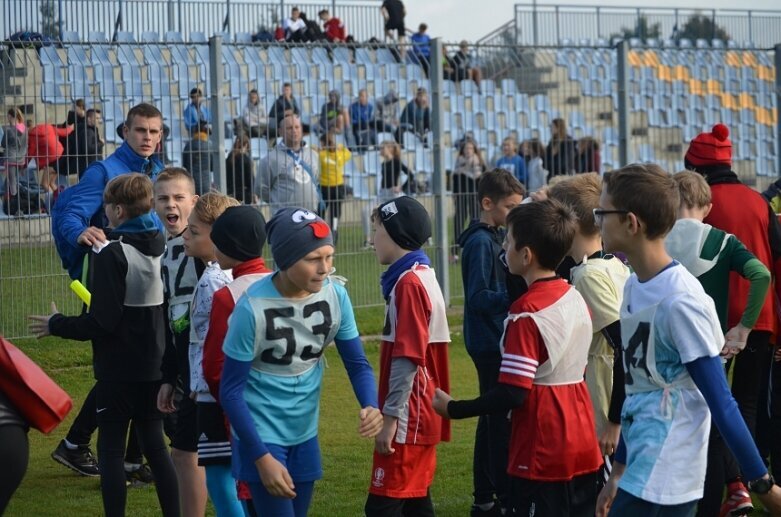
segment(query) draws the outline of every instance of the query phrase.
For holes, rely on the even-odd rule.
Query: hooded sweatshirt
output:
[[[464,312],[464,334],[467,351],[475,362],[500,358],[500,342],[503,331],[503,323],[510,305],[510,299],[507,291],[505,270],[499,258],[504,237],[504,231],[475,219],[457,240],[462,249],[462,275],[465,295]]]
[[[91,306],[79,316],[54,315],[48,324],[52,335],[71,339],[92,341],[94,375],[96,380],[116,382],[150,382],[160,380],[162,358],[165,345],[165,326],[161,269],[161,260],[165,247],[164,234],[158,230],[150,213],[125,222],[108,234],[109,243],[90,252],[86,287],[92,293]]]

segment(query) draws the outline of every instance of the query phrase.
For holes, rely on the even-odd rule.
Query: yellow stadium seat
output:
[[[743,64],[740,58],[737,53],[738,52],[732,51],[728,51],[725,56],[725,61],[728,66],[737,67],[741,67]]]
[[[643,54],[643,62],[645,66],[651,67],[655,67],[659,65],[659,60],[657,55],[655,51],[647,48]]]
[[[703,86],[702,81],[695,79],[691,79],[688,81],[689,91],[693,95],[703,96]]]
[[[657,68],[657,75],[658,79],[663,81],[670,82],[672,81],[672,72],[670,66],[660,65]]]
[[[752,51],[742,51],[743,65],[753,67],[757,66],[757,61],[755,56]]]
[[[728,93],[720,93],[722,107],[733,110],[737,109],[737,104],[733,95]]]
[[[756,105],[754,99],[752,95],[746,92],[741,92],[738,97],[738,104],[740,109],[753,109]]]
[[[677,81],[688,81],[690,77],[689,68],[682,65],[675,65],[673,73],[673,79]]]
[[[718,80],[708,79],[706,85],[706,90],[707,94],[716,95],[721,93],[721,84]]]
[[[774,117],[768,109],[760,107],[755,107],[755,117],[757,122],[764,125],[771,126],[773,122]]]
[[[757,78],[760,80],[770,82],[774,82],[775,78],[775,74],[773,68],[766,66],[759,66],[756,68]]]
[[[630,50],[628,54],[628,60],[631,66],[638,67],[642,66],[642,62],[641,60],[638,52],[634,50]]]

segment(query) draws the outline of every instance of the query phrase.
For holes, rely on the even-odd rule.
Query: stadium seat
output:
[[[193,31],[189,33],[188,40],[189,42],[203,44],[208,43],[208,39],[204,32],[197,31]]]
[[[96,31],[90,31],[88,34],[88,41],[94,43],[108,43],[108,38],[104,32]]]
[[[179,31],[166,31],[164,35],[164,42],[171,43],[184,43],[184,39],[182,35]]]
[[[119,43],[136,43],[135,37],[133,33],[128,31],[117,31],[115,35],[115,41]]]
[[[139,41],[144,42],[155,43],[159,41],[159,35],[157,32],[153,31],[145,31],[141,33],[141,40]]]

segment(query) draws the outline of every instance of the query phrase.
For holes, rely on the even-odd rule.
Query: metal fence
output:
[[[465,172],[458,149],[466,136],[488,170],[505,154],[536,150],[551,173],[555,172],[544,154],[555,118],[566,124],[571,156],[561,171],[566,174],[588,170],[606,171],[633,161],[654,161],[671,171],[681,170],[688,140],[720,121],[730,126],[735,169],[743,180],[760,188],[779,175],[778,50],[726,49],[631,48],[626,42],[616,47],[521,47],[513,45],[483,45],[466,48],[471,64],[459,68],[458,45],[433,45],[430,72],[411,47],[242,44],[213,39],[208,43],[93,43],[79,41],[38,48],[5,47],[0,58],[2,107],[21,107],[30,126],[64,123],[75,99],[101,111],[105,156],[122,142],[117,130],[130,107],[144,100],[161,108],[168,131],[164,157],[176,166],[185,162],[191,138],[183,120],[193,88],[200,89],[211,112],[212,177],[215,188],[226,191],[227,153],[241,135],[249,135],[249,152],[255,173],[283,133],[267,115],[288,82],[306,130],[305,142],[323,153],[323,127],[332,129],[335,143],[352,152],[344,167],[345,197],[339,222],[336,269],[351,280],[348,285],[355,306],[381,305],[378,280],[381,270],[366,242],[371,235],[367,225],[369,210],[395,186],[418,197],[431,212],[436,235],[428,247],[451,302],[458,305],[463,296],[456,238],[478,207],[473,189],[461,187],[459,174]],[[50,199],[35,167],[23,172],[27,199],[8,217],[0,219],[0,333],[14,337],[26,335],[25,315],[47,310],[51,299],[71,314],[79,309],[51,243],[48,211]],[[423,127],[401,127],[402,114],[414,102],[420,88],[425,89],[430,105],[430,122]],[[370,127],[353,128],[351,110],[363,90],[374,110]],[[397,145],[407,172],[383,186],[383,165]],[[252,89],[258,90],[260,119],[255,130],[241,122]],[[59,169],[61,186],[77,181],[76,171]],[[337,106],[326,106],[333,90],[341,98]],[[5,193],[5,213],[11,213]],[[254,193],[263,186],[254,180]]]
[[[649,39],[659,44],[668,41],[678,44],[682,38],[692,45],[711,46],[714,39],[716,45],[732,44],[737,47],[768,48],[781,42],[781,10],[706,9],[567,5],[541,5],[535,4],[515,4],[514,24],[507,28],[507,36],[518,45],[557,45],[561,44],[606,45],[615,37],[636,38],[643,43]]]
[[[61,40],[69,33],[75,33],[82,41],[101,41],[106,37],[113,41],[119,32],[131,32],[149,39],[158,39],[168,32],[179,33],[185,41],[196,41],[220,32],[226,39],[262,33],[273,35],[275,30],[290,13],[291,7],[297,7],[311,20],[318,21],[318,12],[324,8],[344,23],[349,34],[359,41],[366,41],[373,37],[383,39],[383,23],[378,3],[371,0],[332,0],[293,2],[289,0],[265,0],[251,1],[221,0],[8,0],[3,3],[4,22],[0,27],[0,39],[5,40],[18,31],[34,31]]]

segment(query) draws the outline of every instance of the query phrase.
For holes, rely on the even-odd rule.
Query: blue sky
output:
[[[429,25],[429,34],[433,37],[440,36],[446,41],[458,41],[462,39],[474,41],[513,18],[515,0],[405,0],[407,12],[407,26],[415,31],[419,23],[424,22]],[[655,0],[636,3],[630,0],[605,0],[580,2],[576,0],[569,0],[561,3],[569,5],[578,5],[625,6],[633,4],[638,7],[642,6],[694,8],[711,9],[734,9],[738,6],[745,10],[781,9],[778,0],[755,0],[739,3],[734,0]],[[555,4],[542,0],[539,4]]]

